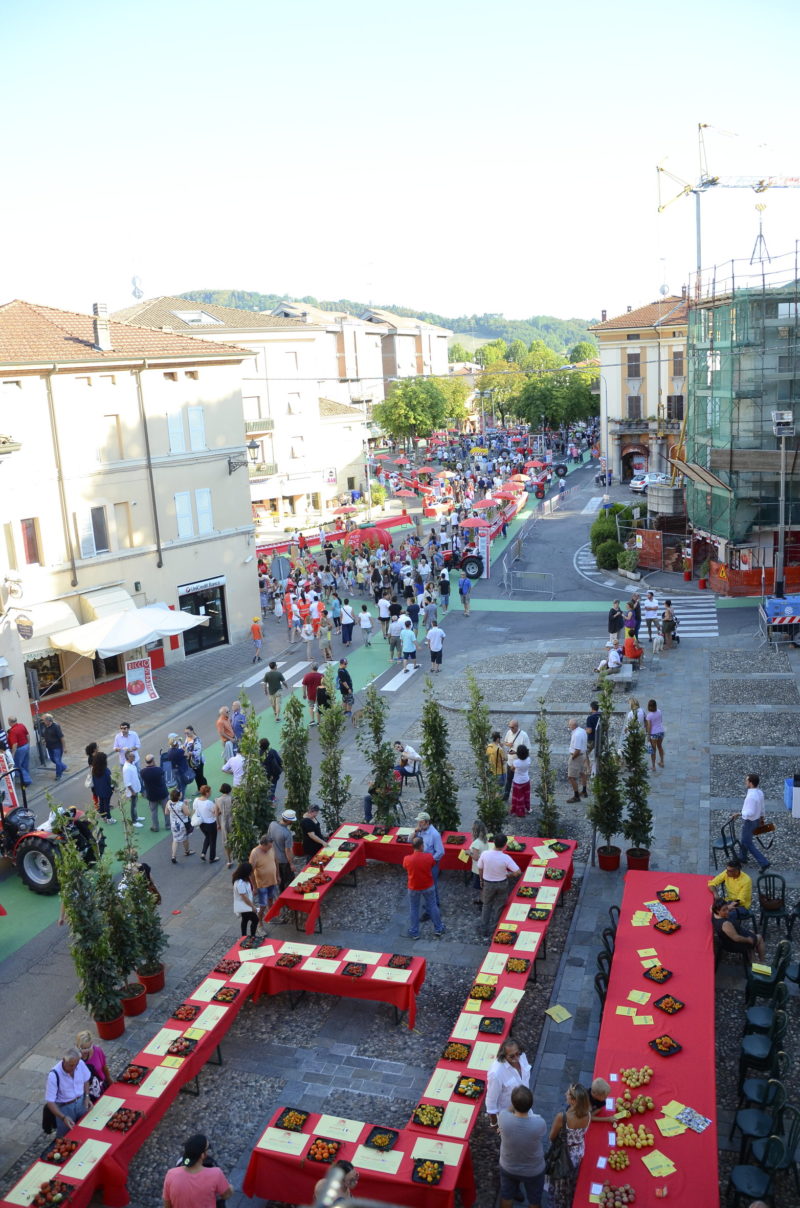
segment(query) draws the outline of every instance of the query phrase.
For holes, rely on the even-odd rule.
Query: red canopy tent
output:
[[[357,548],[360,544],[365,544],[374,549],[379,545],[385,549],[390,548],[392,544],[391,537],[385,529],[375,527],[352,531],[345,536],[344,543],[351,548]]]
[[[489,528],[489,522],[477,517],[471,517],[460,522],[460,527],[465,528]]]

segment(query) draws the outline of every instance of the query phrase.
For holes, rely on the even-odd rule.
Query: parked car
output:
[[[649,472],[634,476],[630,482],[630,490],[637,493],[646,493],[649,486],[665,484],[669,484],[671,480],[670,476],[662,473]]]

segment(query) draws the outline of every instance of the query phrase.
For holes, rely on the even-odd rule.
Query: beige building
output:
[[[672,295],[610,319],[602,311],[602,321],[590,329],[598,338],[600,362],[600,403],[602,456],[609,457],[615,480],[627,481],[639,472],[671,472],[668,457],[673,455],[680,440],[686,393],[686,361],[688,306],[685,293],[681,296]]]
[[[102,692],[122,671],[123,655],[108,659],[80,657],[55,648],[50,636],[100,617],[158,601],[209,619],[209,623],[153,645],[154,667],[244,637],[258,604],[254,538],[244,449],[241,374],[248,352],[239,348],[108,320],[101,306],[93,317],[15,301],[0,307],[0,432],[13,443],[11,451],[1,456],[0,628],[0,676],[0,719],[14,713],[29,721],[26,677],[52,706],[69,702],[76,692]]]
[[[379,308],[369,308],[362,313],[361,318],[385,329],[382,339],[383,375],[386,380],[418,376],[449,376],[448,341],[453,332],[416,318],[405,317]]]

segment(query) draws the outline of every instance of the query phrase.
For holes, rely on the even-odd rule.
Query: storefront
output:
[[[638,443],[634,444],[630,443],[622,446],[621,452],[622,462],[622,480],[627,481],[648,471],[649,450],[647,445]]]
[[[180,610],[196,616],[204,616],[209,618],[208,625],[200,625],[186,632],[183,637],[185,655],[190,655],[229,643],[225,591],[226,577],[222,575],[192,583],[178,586],[178,605]]]

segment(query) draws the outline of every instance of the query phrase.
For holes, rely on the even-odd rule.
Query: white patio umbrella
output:
[[[99,656],[108,657],[125,653],[162,638],[179,634],[209,621],[209,616],[198,616],[182,611],[169,609],[163,602],[110,615],[51,635],[50,640],[53,647],[87,657]]]

